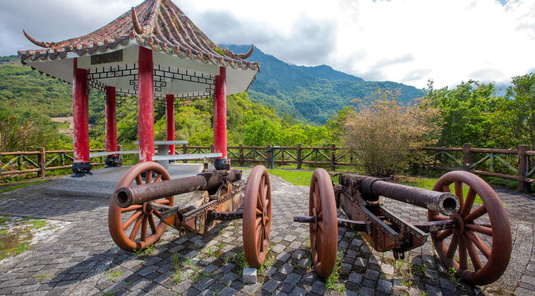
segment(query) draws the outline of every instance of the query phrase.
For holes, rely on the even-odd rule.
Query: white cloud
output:
[[[508,83],[512,76],[525,74],[535,67],[533,56],[535,49],[535,0],[510,0],[503,5],[504,0],[337,0],[330,1],[318,0],[227,1],[213,0],[195,1],[191,0],[173,0],[208,36],[218,43],[254,43],[264,51],[290,63],[310,65],[327,64],[335,68],[369,80],[390,80],[410,84],[423,89],[429,78],[434,80],[437,87],[454,85],[470,79]],[[48,41],[56,41],[88,33],[104,25],[130,8],[139,4],[142,0],[95,0],[91,1],[75,0],[47,0],[45,5],[39,0],[20,0],[4,2],[0,17],[0,55],[15,54],[16,50],[33,48],[21,33],[24,28],[37,39]]]

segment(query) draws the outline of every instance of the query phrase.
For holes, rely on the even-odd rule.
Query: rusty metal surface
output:
[[[215,212],[215,211],[211,213],[213,219],[215,220],[219,220],[224,221],[242,219],[243,217],[243,212]]]
[[[323,169],[316,169],[313,174],[311,184],[309,196],[309,216],[314,217],[315,223],[310,223],[310,241],[312,257],[315,269],[319,276],[326,279],[333,271],[337,257],[338,241],[338,227],[336,206],[336,202],[332,182],[328,173]]]
[[[245,192],[245,199],[243,209],[243,247],[245,256],[249,265],[254,268],[258,268],[264,263],[266,254],[269,249],[272,215],[272,207],[271,184],[269,176],[265,167],[260,165],[254,168],[251,172]]]
[[[362,198],[367,201],[377,201],[380,195],[388,198],[397,200],[417,206],[440,212],[445,215],[450,215],[456,212],[459,207],[459,201],[456,196],[448,192],[439,192],[387,182],[383,179],[357,175],[348,174],[340,177],[340,183],[347,186],[356,187],[361,194]]]
[[[109,201],[108,218],[108,227],[111,235],[115,243],[121,248],[127,251],[131,251],[143,249],[157,242],[166,228],[166,224],[160,218],[160,212],[151,208],[149,202],[139,205],[135,205],[125,208],[120,208],[116,203],[113,197]],[[144,162],[130,168],[117,185],[117,187],[126,186],[136,187],[142,184],[141,174],[146,172],[145,184],[155,183],[170,179],[168,172],[159,164],[152,162]],[[172,195],[153,201],[167,206],[173,206],[174,199]],[[154,179],[152,172],[156,172]],[[131,185],[134,181],[136,185]],[[172,222],[171,220],[166,222]]]
[[[454,171],[446,174],[440,178],[435,186],[434,190],[445,192],[453,192],[460,200],[461,206],[457,213],[451,217],[457,222],[455,228],[434,232],[431,235],[435,248],[443,263],[448,268],[453,268],[458,276],[469,283],[477,285],[485,285],[496,281],[505,271],[511,258],[512,246],[512,239],[509,219],[499,199],[493,189],[482,179],[470,173],[462,171]],[[438,221],[450,219],[434,211],[429,211],[428,215],[429,221]],[[483,202],[482,206],[473,205],[477,195]],[[485,221],[490,221],[490,227],[484,226]],[[453,189],[449,185],[453,185]]]
[[[117,187],[112,196],[119,207],[126,208],[132,205],[142,204],[148,201],[168,196],[171,196],[199,190],[211,190],[217,188],[227,181],[234,182],[241,179],[241,170],[230,170],[228,171],[212,171],[204,172],[196,176],[181,178],[173,180],[167,180],[164,182],[159,182],[149,183],[137,186],[129,186],[130,184]],[[139,177],[138,183],[140,183],[141,177]]]

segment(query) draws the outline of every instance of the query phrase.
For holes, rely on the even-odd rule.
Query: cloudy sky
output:
[[[323,64],[368,80],[389,80],[424,88],[429,78],[434,80],[437,87],[452,86],[470,79],[501,84],[509,83],[511,77],[535,71],[535,0],[306,0],[278,0],[262,1],[240,0],[173,0],[215,43],[254,44],[265,52],[289,63],[312,66]],[[21,33],[25,28],[36,40],[57,41],[86,34],[106,24],[122,13],[139,4],[143,0],[4,0],[0,14],[0,55],[14,55],[18,50],[35,48]]]

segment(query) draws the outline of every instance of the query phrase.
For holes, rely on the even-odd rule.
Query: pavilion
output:
[[[45,42],[37,40],[24,31],[30,41],[44,49],[19,51],[19,57],[23,63],[38,71],[72,84],[73,93],[74,149],[74,161],[72,169],[75,176],[83,176],[91,171],[89,148],[88,99],[91,88],[106,93],[105,115],[106,119],[106,152],[117,152],[116,96],[138,96],[139,161],[151,161],[155,153],[154,138],[154,100],[166,100],[167,140],[174,141],[174,101],[205,97],[214,97],[214,152],[222,154],[214,162],[216,169],[225,169],[227,162],[226,96],[246,91],[260,70],[259,63],[244,60],[252,54],[254,45],[247,54],[236,54],[215,44],[170,0],[146,0],[100,29],[86,35],[57,42]],[[117,163],[118,155],[112,155],[106,162],[112,165]],[[170,153],[174,155],[174,146],[170,146]]]

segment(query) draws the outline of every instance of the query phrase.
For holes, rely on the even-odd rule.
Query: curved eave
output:
[[[139,46],[152,49],[154,53],[154,66],[171,67],[185,69],[214,76],[219,74],[219,67],[227,67],[227,95],[246,91],[260,69],[259,63],[232,59],[228,57],[197,54],[191,51],[182,51],[178,48],[173,48],[162,46],[149,37],[137,37],[132,39],[122,39],[118,42],[108,42],[104,44],[91,44],[59,49],[53,48],[38,50],[19,51],[19,56],[22,62],[41,72],[64,81],[71,83],[73,74],[73,59],[78,58],[78,67],[87,69],[91,71],[105,66],[124,65],[129,64],[133,65],[137,63],[137,54]],[[115,52],[123,49],[125,60],[121,62],[91,65],[91,56]],[[180,96],[184,94],[188,96],[196,93],[203,94],[194,87],[189,87],[183,83],[174,81],[173,85],[169,87],[170,93]],[[106,79],[98,81],[104,85],[127,88],[125,81],[120,83],[118,79]],[[154,93],[158,98],[166,94],[160,93]],[[181,87],[185,88],[183,92],[178,89]],[[134,88],[127,93],[135,92]]]

